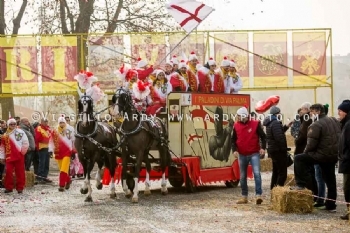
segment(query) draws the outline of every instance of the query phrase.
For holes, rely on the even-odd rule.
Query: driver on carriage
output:
[[[152,100],[150,94],[151,92],[150,87],[148,82],[144,82],[140,80],[136,81],[138,82],[133,83],[131,92],[132,96],[133,103],[135,108],[136,108],[139,113],[145,113],[146,111],[147,106],[152,103]]]

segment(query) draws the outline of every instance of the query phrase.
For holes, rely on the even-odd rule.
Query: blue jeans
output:
[[[39,180],[46,179],[48,175],[49,171],[50,156],[48,152],[48,148],[43,148],[38,151],[39,162],[38,169],[38,178]]]
[[[320,199],[325,197],[326,186],[322,176],[322,171],[318,163],[314,165],[315,171],[315,177],[317,182],[318,190],[318,196],[322,198],[318,198],[317,201],[318,204],[324,204],[324,199]]]
[[[253,175],[254,173],[255,187],[255,192],[257,196],[263,195],[262,194],[262,184],[260,170],[260,156],[258,152],[254,154],[246,156],[244,155],[239,155],[240,176],[240,183],[242,191],[242,196],[247,197],[248,195],[247,174],[247,170],[249,163],[252,165]]]

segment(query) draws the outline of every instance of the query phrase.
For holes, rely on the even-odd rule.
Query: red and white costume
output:
[[[5,159],[6,173],[5,181],[4,185],[6,190],[12,191],[14,187],[13,178],[13,172],[15,172],[16,180],[16,191],[22,191],[25,186],[25,170],[24,163],[25,155],[29,147],[29,142],[27,137],[24,131],[18,128],[16,128],[11,131],[8,129],[2,137],[0,145],[0,159]],[[7,122],[8,126],[11,123],[16,123],[16,119],[9,119]]]
[[[223,79],[220,74],[221,73],[215,72],[211,72],[207,67],[203,67],[199,69],[197,73],[199,82],[199,91],[203,93],[224,93],[225,89]],[[215,65],[216,64],[212,57],[208,62],[209,66],[211,65]]]
[[[190,91],[195,92],[199,91],[198,90],[199,85],[199,81],[197,75],[197,67],[193,67],[190,62],[189,64],[188,62],[187,73],[187,80],[188,86]],[[195,59],[198,60],[198,59],[195,53],[193,52],[192,51],[189,57],[188,61],[191,61]]]
[[[233,92],[231,93],[238,94],[238,92],[242,89],[243,85],[242,79],[241,79],[239,74],[237,73],[229,73],[230,77],[231,77],[232,81]],[[230,67],[232,67],[236,68],[236,65],[234,61],[231,61],[230,63]]]
[[[153,84],[151,91],[152,105],[148,106],[146,112],[147,115],[154,115],[160,112],[161,108],[165,108],[166,106],[166,102],[168,94],[172,91],[172,86],[164,77],[164,80],[160,80],[157,76],[161,73],[165,74],[163,70],[157,70],[156,75],[157,78]]]
[[[70,159],[72,153],[75,153],[74,146],[73,147],[75,138],[74,135],[74,131],[71,126],[66,124],[62,129],[60,126],[53,130],[51,136],[49,143],[49,151],[53,153],[59,165],[60,172],[59,177],[59,186],[64,187],[70,183],[69,171]],[[62,115],[58,120],[58,124],[62,122],[66,123],[65,119]]]
[[[185,62],[184,60],[180,60],[182,61],[178,64],[178,68],[177,72],[173,72],[170,77],[170,83],[172,86],[172,90],[175,91],[187,91],[188,89],[188,85],[187,81],[188,77],[187,76],[187,72],[183,73],[182,72],[182,68],[186,68],[186,72],[187,71],[187,67]]]
[[[221,75],[221,76],[223,80],[225,89],[224,92],[226,94],[230,94],[233,86],[232,78],[228,75],[228,72],[224,71],[223,67],[228,68],[229,68],[230,64],[230,61],[226,58],[228,57],[224,57],[223,61],[221,63],[221,68],[216,71]]]
[[[132,95],[133,103],[136,109],[140,112],[145,112],[148,105],[152,103],[152,100],[150,94],[150,89],[149,85],[150,85],[148,82],[144,83],[143,81],[139,80],[137,82],[133,84],[132,89]]]
[[[154,70],[152,66],[146,69],[145,67],[149,64],[148,63],[146,60],[142,60],[141,58],[138,58],[137,68],[136,71],[138,74],[138,79],[142,81],[144,81],[149,77],[147,76],[151,75]]]

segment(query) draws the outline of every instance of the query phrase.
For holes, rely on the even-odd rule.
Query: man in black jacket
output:
[[[285,182],[287,178],[287,142],[285,133],[289,127],[285,125],[283,126],[279,119],[280,113],[280,109],[274,105],[270,110],[270,115],[264,120],[263,124],[266,128],[266,136],[268,147],[267,149],[269,156],[272,160],[273,166],[270,189],[272,190],[276,185],[280,186],[284,186]]]
[[[322,171],[322,175],[328,189],[327,198],[325,205],[325,209],[331,212],[336,212],[336,205],[335,201],[337,197],[335,170],[335,165],[338,160],[338,147],[341,131],[339,121],[333,117],[329,117],[325,115],[325,107],[321,104],[315,104],[310,107],[314,122],[309,126],[307,137],[307,144],[303,154],[296,155],[294,161],[294,169],[296,184],[298,190],[307,188],[313,191],[314,193],[317,192],[317,187],[313,187],[311,180],[311,171],[314,170],[314,164],[319,164]]]
[[[342,132],[339,144],[339,156],[338,154],[339,161],[339,165],[338,172],[343,174],[343,189],[346,203],[350,203],[350,100],[345,100],[338,106],[338,113],[340,120]],[[349,212],[340,218],[344,220],[349,220]],[[347,208],[349,209],[349,204],[347,204]]]

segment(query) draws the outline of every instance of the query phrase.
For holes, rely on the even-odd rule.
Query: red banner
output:
[[[293,80],[294,85],[300,85],[304,86],[313,85],[321,85],[325,83],[327,78],[326,69],[326,32],[294,32],[293,35],[293,66],[296,71],[293,72]]]
[[[25,93],[38,93],[38,73],[36,40],[35,37],[17,37],[15,38],[0,38],[0,63],[1,69],[2,91],[4,93],[22,94]]]
[[[78,73],[77,54],[77,37],[73,36],[56,36],[52,37],[42,37],[41,39],[42,73],[42,86],[43,92],[53,93],[58,92],[67,92],[76,90],[77,84],[73,77]]]
[[[180,58],[178,58],[179,62],[182,60],[187,60],[191,52],[195,52],[198,59],[199,63],[204,64],[205,62],[205,53],[204,34],[190,34],[187,38],[182,41],[174,50],[171,55],[171,56],[175,55]],[[169,36],[170,52],[185,36],[185,34],[170,34]]]
[[[165,38],[164,34],[153,34],[151,35],[132,35],[131,38],[131,56],[134,58],[142,58],[143,60],[147,60],[149,65],[153,65],[157,66],[166,64],[164,60],[163,64],[160,64],[160,63],[166,55],[166,49]],[[134,67],[136,67],[137,63],[137,59],[132,61]]]
[[[238,95],[230,94],[232,95],[218,94],[200,94],[192,93],[192,105],[196,105],[217,106],[247,106],[249,109],[250,103],[250,96],[241,94],[242,95]]]
[[[287,33],[283,32],[279,33],[254,33],[254,52],[260,56],[254,56],[254,86],[288,86],[288,70],[287,68],[288,64],[287,41]]]
[[[88,65],[89,69],[99,80],[100,88],[105,91],[115,91],[116,85],[116,80],[114,72],[120,68],[124,61],[124,41],[123,36],[113,35],[104,37],[98,36],[90,36],[87,41],[88,47]]]

